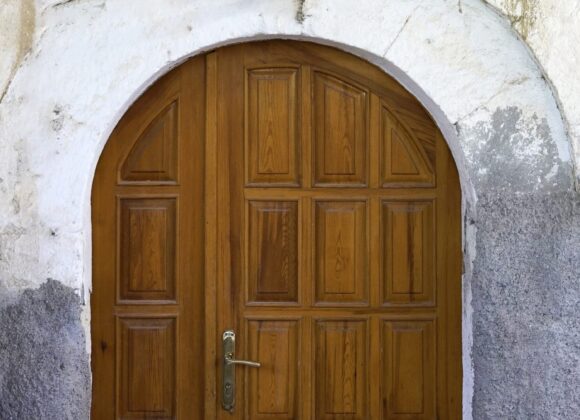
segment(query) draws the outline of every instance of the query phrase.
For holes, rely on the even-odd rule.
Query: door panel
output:
[[[175,328],[176,320],[173,316],[169,318],[118,318],[118,363],[120,368],[117,386],[119,390],[118,409],[121,418],[139,419],[153,415],[163,418],[171,418],[175,416],[176,382],[176,370],[175,361],[176,343]]]
[[[338,186],[359,185],[367,185],[366,148],[366,123],[367,93],[343,80],[321,72],[314,72],[313,100],[314,116],[313,126],[315,133],[315,185],[321,186],[330,184]]]
[[[295,68],[261,68],[248,70],[246,74],[247,79],[246,104],[246,120],[247,176],[247,183],[255,185],[280,185],[297,186],[299,182],[299,164],[300,160],[298,131],[299,91],[299,70]]]
[[[95,419],[331,419],[458,419],[461,415],[461,275],[460,190],[456,167],[442,135],[421,104],[389,76],[365,61],[332,48],[296,41],[265,41],[224,47],[193,59],[164,76],[132,106],[113,133],[98,165],[93,192],[94,280],[92,324],[94,389],[92,415]],[[228,413],[221,406],[224,378],[223,332],[235,331],[234,359],[260,362],[260,368],[235,364],[234,408]]]
[[[249,217],[248,223],[249,229],[247,255],[248,253],[248,303],[271,302],[278,302],[293,303],[298,301],[298,261],[297,257],[298,247],[298,201],[255,201],[248,201]]]
[[[346,418],[358,420],[368,418],[368,381],[367,346],[368,340],[366,320],[317,320],[315,332],[315,365],[314,374],[316,383],[314,400],[316,416],[317,419],[325,419]]]
[[[315,244],[316,276],[314,281],[316,289],[316,303],[320,305],[340,305],[344,304],[364,305],[368,304],[368,266],[367,227],[367,201],[315,201]]]
[[[299,320],[264,320],[252,319],[247,322],[248,337],[247,335],[248,357],[252,360],[260,360],[261,368],[249,371],[246,394],[246,402],[249,412],[247,418],[252,419],[296,419],[300,402],[298,381],[299,375],[299,365],[300,333]]]
[[[137,198],[119,197],[119,204],[120,214],[119,219],[120,267],[120,300],[130,302],[142,303],[146,301],[165,300],[175,301],[176,266],[177,218],[176,212],[177,204],[177,197],[151,198]]]
[[[435,239],[434,200],[401,201],[385,200],[382,204],[382,231],[383,237],[382,246],[383,266],[384,304],[389,305],[403,304],[410,305],[433,305],[434,301],[436,264],[435,259]]]
[[[382,368],[383,380],[383,399],[386,403],[385,417],[395,419],[407,419],[411,417],[417,419],[429,419],[434,418],[435,409],[435,349],[433,321],[399,321],[383,320],[383,364]]]

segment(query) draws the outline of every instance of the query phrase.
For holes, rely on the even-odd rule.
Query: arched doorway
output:
[[[335,49],[298,41],[264,41],[227,47],[193,58],[163,77],[131,107],[112,134],[98,164],[93,189],[93,289],[92,302],[93,418],[221,418],[282,419],[461,418],[461,283],[460,188],[456,168],[443,136],[419,102],[385,73],[365,61]],[[223,355],[234,351],[237,359],[259,360],[260,368],[230,365]]]

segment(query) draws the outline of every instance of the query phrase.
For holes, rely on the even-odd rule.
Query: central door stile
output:
[[[218,154],[217,133],[217,61],[216,52],[206,54],[206,116],[205,139],[205,277],[205,341],[206,345],[205,358],[206,371],[205,380],[205,419],[216,419],[217,403],[216,361],[219,357],[217,353],[217,285],[218,273],[217,238],[218,234],[217,227],[218,207],[217,158]]]

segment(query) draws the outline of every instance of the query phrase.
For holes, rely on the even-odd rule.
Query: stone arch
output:
[[[474,268],[491,260],[478,260],[475,249],[490,243],[477,243],[476,228],[486,228],[487,221],[477,219],[477,197],[503,198],[517,194],[569,191],[572,177],[568,141],[555,100],[536,63],[502,19],[477,0],[463,0],[459,8],[455,2],[424,3],[418,0],[385,6],[383,2],[371,0],[357,3],[330,0],[233,2],[223,6],[209,0],[195,3],[178,1],[159,9],[144,7],[137,9],[128,2],[47,2],[38,13],[47,30],[33,42],[31,51],[17,72],[0,106],[3,137],[8,139],[9,159],[16,162],[25,155],[24,163],[12,167],[6,181],[15,193],[20,210],[8,209],[4,230],[11,224],[24,231],[17,241],[34,244],[26,253],[10,250],[2,270],[6,273],[19,272],[19,279],[7,288],[35,287],[46,277],[55,278],[87,297],[90,286],[90,193],[95,166],[109,134],[133,101],[157,78],[191,56],[229,43],[266,38],[291,38],[332,45],[366,59],[392,75],[422,102],[437,122],[453,153],[460,173],[464,199],[464,245],[465,253],[464,298],[464,397],[465,417],[470,418],[472,389],[471,279]],[[80,59],[62,62],[62,51]],[[30,115],[37,115],[37,124],[30,124]],[[19,267],[35,267],[23,273]]]

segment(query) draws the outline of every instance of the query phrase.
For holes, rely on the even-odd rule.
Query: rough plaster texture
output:
[[[512,29],[509,21],[479,0],[350,1],[346,0],[232,0],[220,2],[205,0],[36,0],[33,35],[26,53],[0,57],[0,69],[11,68],[6,91],[0,103],[0,306],[15,305],[24,289],[36,289],[48,276],[75,290],[83,306],[83,315],[78,315],[78,303],[67,300],[75,339],[67,342],[71,355],[82,349],[83,333],[74,327],[81,316],[87,339],[90,335],[88,316],[91,263],[90,234],[90,191],[95,165],[112,128],[137,96],[158,77],[192,55],[232,42],[275,37],[302,39],[333,45],[361,56],[391,73],[424,103],[438,123],[455,156],[462,183],[465,223],[463,297],[464,418],[493,418],[530,418],[554,412],[553,418],[565,418],[571,399],[579,400],[577,380],[564,381],[554,373],[578,370],[578,350],[567,345],[580,331],[572,316],[578,304],[578,216],[571,204],[578,201],[572,190],[573,173],[569,139],[554,93],[530,51]],[[90,374],[88,364],[76,363],[73,371],[63,371],[63,380],[82,388]],[[85,413],[88,395],[67,401],[57,400],[63,413]],[[36,358],[49,357],[56,349],[34,347],[22,373],[31,372]],[[0,33],[20,33],[21,20],[0,20]],[[32,386],[27,397],[40,405],[47,397],[47,389]],[[531,382],[540,365],[552,374]],[[1,350],[0,363],[11,363],[11,351]],[[512,301],[500,292],[503,287],[522,309],[515,313]],[[21,326],[25,331],[32,319],[22,318]],[[535,392],[533,400],[525,393],[530,386]],[[541,262],[542,271],[528,268]]]
[[[509,197],[497,192],[487,192],[479,195],[478,206],[477,256],[474,268],[473,295],[474,325],[474,345],[475,387],[473,407],[473,417],[477,419],[576,419],[580,410],[580,330],[578,326],[578,315],[580,311],[580,265],[577,260],[580,247],[580,198],[578,194],[561,192],[544,194],[526,193]]]
[[[6,420],[27,419],[44,420],[88,418],[90,398],[90,378],[86,373],[89,368],[84,345],[84,331],[80,321],[80,302],[77,294],[57,281],[49,279],[37,289],[25,291],[16,302],[0,309],[0,418]]]
[[[576,164],[576,176],[577,188],[580,192],[580,94],[580,79],[577,74],[580,63],[580,0],[485,0],[507,16],[513,27],[530,48],[552,86],[567,124],[568,129]]]

